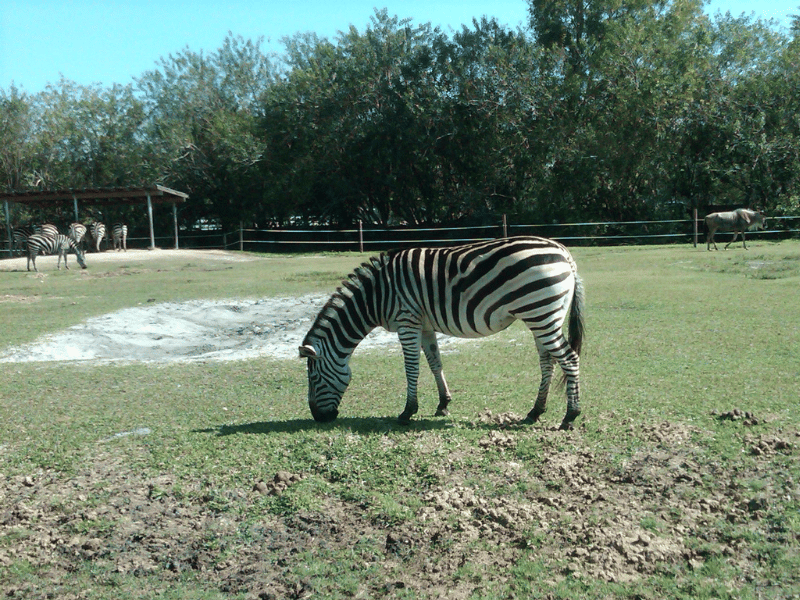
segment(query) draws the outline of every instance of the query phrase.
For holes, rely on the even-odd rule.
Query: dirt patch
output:
[[[454,475],[432,490],[418,492],[419,506],[413,518],[393,525],[374,521],[368,507],[332,495],[323,497],[324,505],[279,516],[267,513],[255,520],[222,505],[250,506],[265,496],[279,496],[321,473],[280,471],[245,488],[221,490],[206,482],[177,481],[171,474],[150,478],[127,469],[130,450],[100,442],[83,470],[69,477],[45,471],[31,476],[0,478],[0,538],[18,542],[0,546],[0,568],[25,560],[45,570],[50,576],[39,583],[17,583],[5,593],[10,597],[50,597],[56,583],[89,562],[96,572],[138,578],[154,597],[189,575],[200,575],[208,588],[252,598],[303,598],[320,594],[318,578],[300,576],[307,555],[349,556],[347,568],[359,571],[361,597],[396,596],[405,593],[456,599],[470,597],[483,567],[495,577],[518,565],[520,560],[541,560],[547,577],[536,585],[555,585],[566,577],[587,577],[622,583],[633,582],[654,573],[700,570],[708,560],[739,561],[746,576],[754,576],[744,538],[718,538],[719,522],[746,524],[757,536],[771,529],[764,518],[775,499],[767,490],[750,495],[728,484],[710,495],[700,483],[703,478],[725,479],[726,472],[696,461],[691,428],[667,422],[647,427],[643,439],[647,447],[621,463],[582,444],[580,432],[540,431],[535,434],[552,451],[542,458],[534,479],[513,458],[515,432],[503,429],[512,415],[485,412],[480,426],[495,425],[478,445],[464,452],[494,455],[499,484],[528,486],[527,494],[485,496],[475,492],[474,486]],[[756,436],[745,443],[764,452],[757,455],[753,475],[770,472],[773,453],[794,451],[790,441]],[[86,491],[103,489],[101,500],[87,498]],[[569,449],[555,450],[569,434]],[[697,532],[704,532],[705,545],[697,546]],[[149,435],[141,430],[126,435]],[[467,564],[473,576],[464,575]]]
[[[0,304],[5,302],[10,303],[27,303],[36,302],[40,299],[35,296],[30,296],[7,294],[3,294],[5,295],[0,296]]]
[[[239,360],[258,357],[288,359],[297,357],[297,349],[319,311],[327,299],[328,295],[308,295],[303,297],[271,298],[256,300],[195,301],[153,304],[125,309],[94,318],[61,332],[46,335],[34,343],[0,352],[0,362],[63,361],[184,362],[218,360]],[[377,346],[399,346],[397,335],[378,328],[368,335],[356,351],[364,351]],[[459,341],[440,335],[440,344],[445,347]]]
[[[297,349],[329,294],[298,297],[209,301],[199,300],[180,303],[156,303],[125,309],[88,320],[67,330],[47,335],[33,343],[0,352],[0,362],[63,361],[67,360],[98,361],[174,362],[178,361],[237,360],[259,357],[284,359],[297,357]],[[214,250],[131,250],[126,253],[112,252],[90,254],[88,260],[129,264],[144,263],[156,255],[187,259],[198,258],[229,261],[262,260],[258,257]],[[377,328],[359,346],[358,352],[377,346],[399,346],[396,335]],[[24,257],[0,261],[0,270],[24,270]],[[0,301],[17,302],[32,301],[28,298],[6,295]],[[445,347],[458,341],[440,335],[440,343]],[[30,276],[47,277],[46,272]]]
[[[157,249],[151,250],[131,249],[126,252],[106,251],[97,253],[93,252],[85,253],[89,273],[93,264],[134,263],[143,263],[155,257],[162,258],[199,259],[198,258],[239,262],[257,260],[261,259],[250,255],[213,249],[205,250],[184,249],[178,250]],[[27,272],[27,257],[4,258],[0,260],[0,271],[22,271]],[[37,266],[40,272],[56,270],[58,256],[45,255],[37,258]],[[73,254],[68,254],[70,269],[81,271],[76,262]]]

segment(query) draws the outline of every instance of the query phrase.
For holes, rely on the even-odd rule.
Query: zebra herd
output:
[[[65,268],[69,270],[66,254],[73,251],[80,266],[86,268],[83,246],[91,242],[94,252],[100,252],[100,244],[106,237],[106,227],[102,222],[94,221],[88,227],[81,223],[72,223],[69,227],[67,235],[61,234],[56,226],[52,224],[46,224],[38,226],[21,226],[14,229],[12,233],[12,253],[27,253],[27,270],[30,271],[31,264],[37,273],[36,261],[37,255],[59,254],[57,267],[60,271],[61,260],[63,256]],[[127,225],[123,223],[116,223],[112,226],[111,233],[114,250],[127,250]]]

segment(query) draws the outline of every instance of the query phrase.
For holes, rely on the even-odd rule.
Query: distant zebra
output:
[[[301,357],[308,358],[308,400],[313,417],[318,421],[331,421],[337,417],[339,404],[351,378],[349,359],[356,346],[377,326],[397,332],[403,350],[407,383],[406,407],[398,420],[407,424],[418,409],[417,390],[420,348],[424,352],[437,384],[439,400],[436,416],[446,415],[451,395],[445,380],[435,332],[469,338],[488,336],[506,328],[516,319],[523,321],[533,334],[539,354],[542,377],[536,402],[525,421],[535,423],[544,412],[555,361],[559,363],[567,384],[567,411],[560,428],[570,430],[572,421],[579,415],[579,355],[584,335],[583,314],[584,309],[583,286],[573,259],[567,249],[554,241],[535,237],[518,237],[449,248],[418,248],[385,253],[361,265],[332,296],[320,312],[299,349]],[[561,330],[568,320],[569,340]]]
[[[35,228],[28,226],[18,226],[12,232],[12,255],[15,250],[20,254],[21,254],[25,251],[28,238],[35,233]]]
[[[35,227],[36,230],[35,233],[48,237],[55,237],[60,234],[58,229],[56,225],[50,224],[44,224],[38,227]]]
[[[38,233],[30,236],[27,241],[27,270],[30,271],[31,262],[33,264],[34,270],[38,272],[36,265],[36,257],[40,254],[45,255],[58,253],[58,269],[60,270],[61,259],[63,255],[65,268],[69,269],[67,262],[67,253],[71,250],[75,252],[77,261],[81,267],[85,269],[86,265],[83,254],[72,239],[66,236],[59,234],[54,237],[49,237]]]
[[[120,223],[115,223],[112,227],[112,236],[114,249],[118,251],[121,249],[127,250],[127,238],[128,228],[126,224]]]
[[[87,228],[85,225],[76,222],[71,224],[69,230],[68,235],[76,244],[80,248],[85,237],[87,232]]]
[[[719,250],[714,239],[715,231],[735,231],[732,240],[723,248],[727,249],[730,245],[736,241],[737,237],[741,234],[744,249],[747,249],[745,237],[745,231],[748,229],[764,229],[766,225],[766,220],[763,214],[759,212],[744,208],[740,208],[733,211],[711,213],[705,217],[705,224],[707,228],[707,250],[711,251],[709,246],[713,243],[715,250]]]
[[[96,253],[100,251],[100,247],[101,241],[105,238],[106,234],[106,228],[104,224],[100,222],[95,221],[91,223],[89,228],[89,232],[94,242],[95,249]]]

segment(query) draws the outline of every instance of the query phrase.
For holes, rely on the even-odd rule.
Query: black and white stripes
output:
[[[60,270],[61,260],[63,256],[65,268],[69,269],[66,256],[69,251],[74,251],[78,262],[81,267],[85,269],[86,265],[83,254],[72,239],[59,233],[52,237],[38,233],[30,236],[27,240],[27,270],[30,271],[31,264],[33,264],[34,270],[38,272],[36,265],[36,259],[39,254],[45,255],[58,253],[58,269]]]
[[[28,238],[35,233],[34,228],[29,226],[21,226],[14,228],[12,234],[12,255],[16,250],[20,255],[25,251]]]
[[[126,224],[117,222],[112,227],[112,237],[114,249],[118,251],[121,249],[127,250],[127,240],[128,228]]]
[[[95,221],[90,224],[89,229],[89,233],[91,237],[94,241],[95,252],[99,252],[101,243],[106,236],[106,226],[101,222]]]
[[[83,240],[86,235],[87,231],[87,227],[81,223],[75,222],[70,225],[68,235],[76,244],[80,248]]]
[[[308,358],[309,404],[315,420],[328,421],[336,418],[341,398],[350,380],[349,358],[357,345],[377,326],[397,332],[403,349],[407,382],[406,407],[399,419],[406,423],[418,411],[417,388],[420,348],[424,352],[437,384],[439,395],[438,415],[446,415],[451,396],[443,374],[436,332],[467,338],[483,337],[499,332],[519,318],[534,335],[540,359],[542,378],[536,402],[527,419],[535,422],[544,411],[555,362],[560,365],[567,383],[567,412],[560,427],[567,430],[579,413],[579,354],[583,336],[583,289],[574,261],[566,248],[553,241],[532,237],[520,237],[442,249],[421,248],[391,252],[372,259],[357,269],[322,309],[300,348],[300,356]],[[565,337],[562,326],[568,322],[569,338]]]

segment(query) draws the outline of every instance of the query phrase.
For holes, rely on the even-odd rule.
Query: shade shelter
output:
[[[186,201],[189,195],[160,185],[144,187],[108,188],[88,189],[74,189],[46,191],[34,191],[0,194],[4,205],[10,254],[12,244],[9,203],[25,204],[45,209],[58,204],[73,203],[75,222],[79,222],[79,206],[103,206],[141,204],[147,206],[150,237],[150,248],[155,248],[155,240],[153,222],[153,204],[171,203],[173,207],[174,237],[175,249],[179,248],[177,212],[177,204]]]

